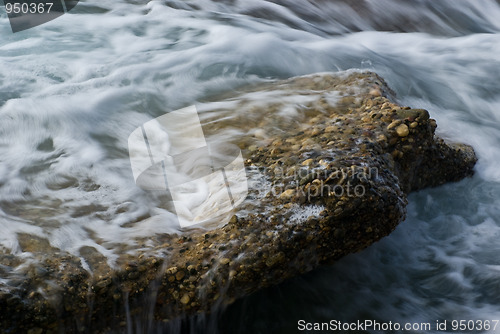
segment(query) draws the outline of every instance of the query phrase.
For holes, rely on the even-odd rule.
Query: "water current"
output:
[[[199,333],[300,333],[300,323],[340,321],[347,323],[369,320],[385,323],[432,324],[432,329],[413,331],[439,333],[435,323],[447,321],[447,331],[452,331],[452,320],[492,321],[490,332],[500,332],[500,324],[493,330],[494,320],[500,321],[500,63],[500,1],[485,0],[359,0],[273,0],[178,0],[156,1],[128,0],[100,1],[81,1],[71,12],[41,26],[13,34],[4,10],[0,12],[0,245],[3,251],[26,257],[17,239],[20,232],[47,238],[52,246],[76,254],[83,245],[93,246],[112,261],[116,254],[102,243],[120,243],[132,236],[145,236],[176,231],[175,221],[157,198],[136,187],[130,169],[127,138],[134,129],[153,118],[243,86],[312,73],[360,69],[371,70],[382,76],[396,93],[401,104],[427,109],[438,124],[438,134],[447,139],[473,145],[479,158],[474,178],[411,194],[406,220],[388,237],[357,254],[236,302],[223,312],[167,325],[144,325],[140,319],[131,319],[128,333],[189,331]],[[163,217],[162,221],[141,219],[154,214]],[[388,332],[367,327],[365,333]]]

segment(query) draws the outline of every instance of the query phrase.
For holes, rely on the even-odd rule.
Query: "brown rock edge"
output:
[[[11,279],[11,288],[0,290],[0,328],[7,333],[104,332],[127,325],[127,319],[138,318],[168,321],[179,316],[205,312],[261,289],[361,250],[390,233],[405,217],[406,195],[411,191],[459,180],[472,174],[476,159],[473,148],[462,144],[448,144],[434,135],[436,123],[425,110],[395,105],[393,94],[382,79],[374,73],[349,72],[341,74],[321,74],[295,78],[266,85],[251,92],[276,92],[282,98],[264,107],[251,107],[251,112],[240,112],[231,119],[205,126],[207,132],[235,127],[247,133],[235,141],[243,150],[249,178],[265,180],[272,188],[265,191],[250,188],[249,199],[225,226],[208,231],[193,229],[179,235],[164,235],[155,237],[156,247],[148,251],[138,251],[136,256],[123,255],[118,268],[109,268],[104,257],[92,247],[79,250],[93,272],[83,269],[79,258],[56,250],[51,255],[37,250],[36,245],[44,242],[31,236],[24,236],[41,263],[36,266],[28,266],[17,279]],[[285,106],[298,110],[297,117],[280,117],[278,111]],[[0,265],[16,267],[15,256],[2,255]],[[308,101],[300,105],[289,97],[301,95]],[[241,110],[245,109],[246,99],[239,97]],[[305,208],[316,214],[307,216]]]

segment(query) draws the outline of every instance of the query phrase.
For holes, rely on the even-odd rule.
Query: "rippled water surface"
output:
[[[81,246],[92,245],[111,260],[116,256],[111,245],[143,236],[176,231],[175,220],[159,197],[136,188],[129,166],[127,136],[141,124],[168,111],[195,104],[246,85],[318,72],[365,69],[379,73],[397,94],[402,104],[428,109],[438,123],[438,134],[450,140],[473,144],[479,158],[474,178],[410,195],[407,219],[388,237],[360,253],[239,301],[221,314],[167,327],[174,331],[187,326],[194,331],[234,333],[298,333],[297,321],[304,318],[307,322],[374,320],[399,323],[491,319],[500,320],[500,77],[500,3],[496,1],[407,0],[323,1],[206,0],[168,1],[115,0],[111,1],[81,1],[71,12],[47,24],[13,35],[4,11],[0,11],[0,245],[3,251],[26,256],[16,237],[21,232],[46,238],[52,246],[77,254]],[[129,330],[161,332],[162,326],[149,329],[138,321]],[[157,214],[164,220],[143,220]]]

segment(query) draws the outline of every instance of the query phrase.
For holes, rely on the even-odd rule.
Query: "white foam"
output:
[[[325,206],[315,205],[301,206],[295,205],[291,210],[292,214],[286,223],[293,224],[297,224],[304,223],[307,219],[311,217],[315,218],[319,217],[321,213],[325,210]]]

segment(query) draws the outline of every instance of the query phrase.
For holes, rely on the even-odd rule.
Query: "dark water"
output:
[[[75,253],[82,245],[94,246],[112,261],[116,256],[113,250],[100,246],[82,230],[92,229],[102,241],[114,242],[140,232],[143,236],[173,230],[169,224],[146,224],[124,230],[122,224],[153,210],[168,219],[169,215],[139,192],[131,181],[126,139],[134,128],[156,116],[246,84],[323,71],[339,71],[353,68],[373,70],[384,77],[404,105],[427,108],[438,123],[438,133],[443,137],[473,145],[479,158],[474,178],[410,195],[407,218],[393,234],[362,252],[236,302],[226,310],[216,310],[214,314],[163,325],[147,323],[144,319],[131,319],[125,332],[260,333],[300,333],[298,322],[368,321],[433,325],[431,330],[418,330],[414,333],[438,332],[435,323],[447,321],[447,332],[452,331],[452,320],[491,320],[490,332],[500,332],[500,324],[493,330],[493,320],[500,320],[500,130],[500,2],[496,1],[420,1],[416,0],[328,1],[129,1],[119,0],[106,2],[82,1],[71,13],[38,28],[12,35],[5,12],[0,16],[0,196],[9,201],[23,200],[29,208],[49,206],[55,201],[67,203],[61,210],[49,212],[52,219],[69,222],[62,227],[43,217],[43,210],[19,217],[2,207],[0,244],[4,250],[24,256],[15,238],[20,231],[47,238],[53,246]],[[127,209],[103,224],[90,214],[69,219],[73,211],[96,200],[107,209],[127,203]],[[96,194],[70,185],[56,191],[52,185],[73,178],[101,185]],[[1,277],[2,284],[8,284],[8,277]]]

